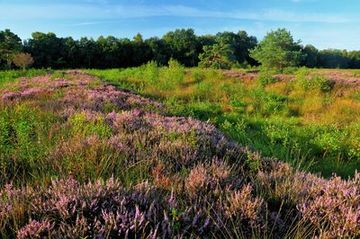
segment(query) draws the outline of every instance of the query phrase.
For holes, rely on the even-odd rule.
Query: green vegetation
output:
[[[233,54],[229,45],[217,44],[215,44],[211,46],[204,46],[204,53],[200,54],[199,57],[200,61],[198,66],[206,68],[223,69],[230,69],[235,63],[235,58]]]
[[[53,70],[47,69],[48,70],[40,69],[28,69],[30,70],[25,70],[19,71],[21,70],[16,70],[0,71],[0,89],[5,87],[7,86],[6,83],[12,82],[21,77],[33,77],[48,74],[53,72]]]
[[[265,156],[274,157],[313,172],[319,172],[328,177],[335,173],[345,177],[353,175],[355,171],[360,169],[360,153],[359,148],[360,104],[357,98],[359,93],[350,86],[335,85],[315,70],[301,69],[295,71],[294,80],[279,80],[270,72],[264,72],[251,79],[251,74],[245,74],[242,79],[225,76],[222,71],[195,68],[185,70],[181,67],[177,70],[178,74],[183,74],[181,81],[177,80],[169,81],[169,76],[173,75],[174,67],[157,67],[153,62],[137,68],[105,70],[93,70],[87,71],[121,88],[129,89],[161,101],[166,105],[169,115],[189,116],[213,123],[242,145],[250,147],[260,152]]]
[[[36,77],[14,80],[15,72],[1,73],[8,76],[0,91],[0,237],[8,238],[91,238],[95,235],[105,238],[146,238],[150,237],[177,238],[336,238],[340,236],[356,239],[360,234],[360,226],[355,218],[359,218],[359,173],[347,181],[335,176],[327,179],[296,169],[281,161],[329,176],[332,171],[345,176],[353,175],[359,167],[360,104],[357,90],[348,85],[334,84],[319,71],[288,69],[295,74],[294,79],[287,79],[290,75],[274,75],[270,72],[226,71],[184,67],[172,58],[166,67],[160,67],[154,62],[135,68],[107,70],[88,70],[111,84],[106,84],[97,78],[79,71],[57,71],[49,75],[44,71],[20,71],[19,76],[40,75]],[[133,91],[155,98],[164,103],[136,95]],[[341,74],[355,75],[355,71],[345,71]],[[263,156],[276,156],[279,160]]]
[[[298,66],[302,57],[301,47],[298,43],[294,42],[293,38],[290,33],[285,29],[278,29],[267,34],[264,39],[260,42],[256,48],[252,50],[250,55],[256,60],[261,63],[262,66],[266,68],[273,68],[282,70],[287,67],[291,67]]]
[[[76,40],[71,37],[59,37],[54,33],[34,32],[30,39],[21,39],[14,33],[7,29],[0,32],[0,68],[5,70],[24,67],[30,64],[35,68],[71,69],[90,68],[98,69],[135,67],[143,65],[150,61],[154,61],[161,66],[166,66],[170,59],[174,59],[187,67],[199,66],[200,60],[202,66],[217,68],[245,68],[257,66],[261,63],[266,67],[283,68],[287,66],[304,66],[314,68],[360,68],[360,51],[350,51],[334,49],[317,50],[313,45],[302,46],[299,41],[294,41],[290,33],[284,29],[272,31],[258,44],[256,37],[248,35],[246,31],[230,32],[220,32],[214,35],[196,35],[193,29],[178,29],[169,32],[160,37],[152,37],[144,40],[140,32],[131,39],[125,38],[117,38],[113,36],[101,36],[96,39],[84,37]]]

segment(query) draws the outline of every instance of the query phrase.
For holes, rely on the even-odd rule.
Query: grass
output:
[[[358,162],[359,125],[356,120],[357,96],[351,88],[339,88],[320,78],[309,82],[301,69],[295,81],[281,81],[272,74],[256,79],[245,74],[244,79],[227,78],[222,71],[184,68],[173,61],[169,67],[158,68],[153,62],[138,68],[104,71],[90,70],[91,74],[97,75],[109,83],[160,100],[163,105],[128,91],[121,91],[110,85],[106,85],[97,78],[76,71],[55,73],[38,77],[15,80],[11,76],[0,90],[0,234],[2,238],[91,238],[95,235],[105,238],[129,237],[134,238],[160,237],[169,238],[266,238],[359,237],[360,227],[355,219],[359,217],[359,174],[347,181],[335,176],[327,180],[312,174],[295,170],[280,159],[300,168],[325,174],[342,168],[344,177],[353,174]],[[225,137],[223,132],[246,148],[242,147]],[[263,156],[276,157],[280,160],[270,159]],[[200,120],[182,116],[191,116]]]
[[[7,83],[11,82],[20,77],[33,77],[47,74],[52,72],[54,71],[50,69],[44,70],[46,69],[30,69],[28,70],[14,70],[0,71],[0,89],[6,87]]]
[[[191,116],[204,121],[210,121],[216,125],[232,138],[243,145],[249,146],[266,156],[274,157],[311,171],[316,172],[328,177],[335,173],[344,177],[352,176],[356,170],[360,170],[359,138],[360,112],[359,92],[350,86],[335,85],[319,73],[314,70],[301,69],[293,70],[294,80],[290,81],[276,79],[272,73],[268,72],[261,73],[256,79],[245,79],[232,78],[224,76],[221,71],[195,68],[191,69],[184,69],[180,66],[164,67],[157,67],[153,62],[141,67],[125,69],[101,70],[89,70],[88,72],[118,87],[128,89],[163,102],[167,107],[169,114]]]

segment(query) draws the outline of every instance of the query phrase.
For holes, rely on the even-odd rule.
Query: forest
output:
[[[230,67],[241,68],[259,65],[259,62],[250,56],[250,51],[258,45],[258,39],[244,31],[234,32],[220,32],[215,35],[196,35],[193,29],[178,29],[168,32],[161,37],[152,37],[144,40],[140,33],[130,39],[111,36],[101,36],[96,39],[85,37],[74,39],[70,37],[59,37],[54,33],[33,32],[31,38],[23,41],[14,33],[7,29],[0,32],[0,69],[10,69],[16,67],[13,61],[14,55],[22,52],[30,54],[33,59],[33,68],[51,68],[55,69],[76,68],[122,68],[138,66],[154,60],[159,66],[166,65],[171,58],[188,67],[198,66],[200,60],[199,56],[208,50],[226,51],[232,63]],[[311,68],[360,68],[360,51],[351,51],[336,49],[328,49],[320,50],[311,45],[302,45],[300,41],[294,41],[293,47],[299,54],[299,59],[291,65],[295,67],[304,66]]]

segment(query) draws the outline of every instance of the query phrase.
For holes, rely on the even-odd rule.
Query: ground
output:
[[[161,68],[148,65],[141,68],[105,71],[77,71],[39,72],[39,76],[9,80],[0,85],[0,149],[1,155],[0,225],[2,238],[66,237],[71,238],[88,237],[92,238],[137,237],[202,237],[245,238],[254,237],[301,238],[319,236],[324,238],[355,237],[360,236],[360,186],[358,174],[347,180],[334,176],[327,179],[292,167],[286,161],[299,165],[292,161],[294,146],[298,147],[299,158],[303,157],[304,149],[314,146],[313,156],[328,163],[338,156],[339,149],[345,150],[338,160],[354,174],[353,163],[359,159],[352,155],[352,140],[356,140],[357,132],[348,128],[349,122],[348,115],[342,115],[335,120],[341,123],[335,129],[325,120],[329,109],[312,112],[309,119],[309,110],[301,103],[295,102],[300,113],[290,117],[288,104],[298,96],[325,98],[329,94],[345,93],[341,97],[342,106],[352,99],[354,89],[332,84],[320,77],[315,84],[301,72],[297,74],[298,79],[283,82],[266,75],[250,80],[246,72],[242,78],[224,77],[223,72],[197,69]],[[324,134],[328,136],[303,146],[312,137]],[[349,141],[344,142],[333,137],[344,133]],[[357,125],[356,111],[349,111]],[[322,121],[325,126],[314,124],[314,119]],[[355,98],[350,107],[358,107]],[[340,99],[335,97],[329,108]],[[333,148],[328,149],[328,142],[333,142]],[[288,82],[301,82],[300,86]],[[321,171],[315,167],[306,169]]]

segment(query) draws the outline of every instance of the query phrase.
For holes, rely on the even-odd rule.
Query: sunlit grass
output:
[[[352,123],[360,122],[358,93],[349,86],[336,85],[335,87],[323,76],[324,70],[304,69],[294,70],[295,80],[274,80],[271,73],[260,74],[258,79],[244,79],[225,77],[221,71],[195,68],[185,70],[178,66],[173,66],[173,69],[165,67],[160,68],[151,63],[141,67],[122,70],[92,70],[88,72],[122,88],[126,88],[162,101],[166,104],[169,112],[175,115],[187,115],[212,122],[221,128],[225,121],[231,124],[225,130],[231,137],[244,145],[250,146],[266,155],[296,164],[297,158],[303,163],[309,161],[311,171],[320,172],[327,177],[335,172],[343,176],[352,175],[355,171],[360,169],[359,162],[360,158],[353,156],[359,141],[360,135],[351,133],[347,126]],[[331,132],[332,127],[336,127],[339,132],[347,137],[330,136],[336,141],[336,145],[330,142],[328,146],[320,145],[313,141],[323,135]],[[174,71],[183,80],[167,82]],[[246,122],[246,126],[239,131],[235,126],[239,120]],[[354,74],[350,71],[340,71],[344,74]],[[278,135],[275,141],[271,135]],[[269,136],[269,128],[274,132]],[[294,119],[297,123],[289,124]],[[180,76],[182,70],[184,77]],[[329,150],[334,153],[329,154]]]
[[[164,105],[127,91],[121,91],[86,74],[57,72],[51,76],[13,81],[5,89],[1,89],[0,119],[0,234],[4,239],[29,235],[36,237],[90,237],[99,231],[115,237],[143,237],[154,232],[164,235],[176,235],[180,237],[279,238],[302,238],[345,233],[353,237],[358,235],[358,223],[353,220],[358,212],[358,175],[347,181],[334,177],[328,180],[296,169],[316,172],[328,176],[335,172],[345,177],[353,175],[360,158],[360,125],[356,110],[358,106],[356,91],[346,88],[327,88],[327,81],[308,82],[307,78],[292,81],[228,78],[220,71],[200,69],[186,69],[174,62],[172,66],[159,68],[153,63],[137,68],[104,71],[90,70],[109,83],[156,99]],[[191,116],[202,121],[186,117],[167,117],[174,116]],[[294,166],[278,162],[274,157]],[[339,203],[345,210],[338,210]],[[215,123],[216,127],[205,122]]]

